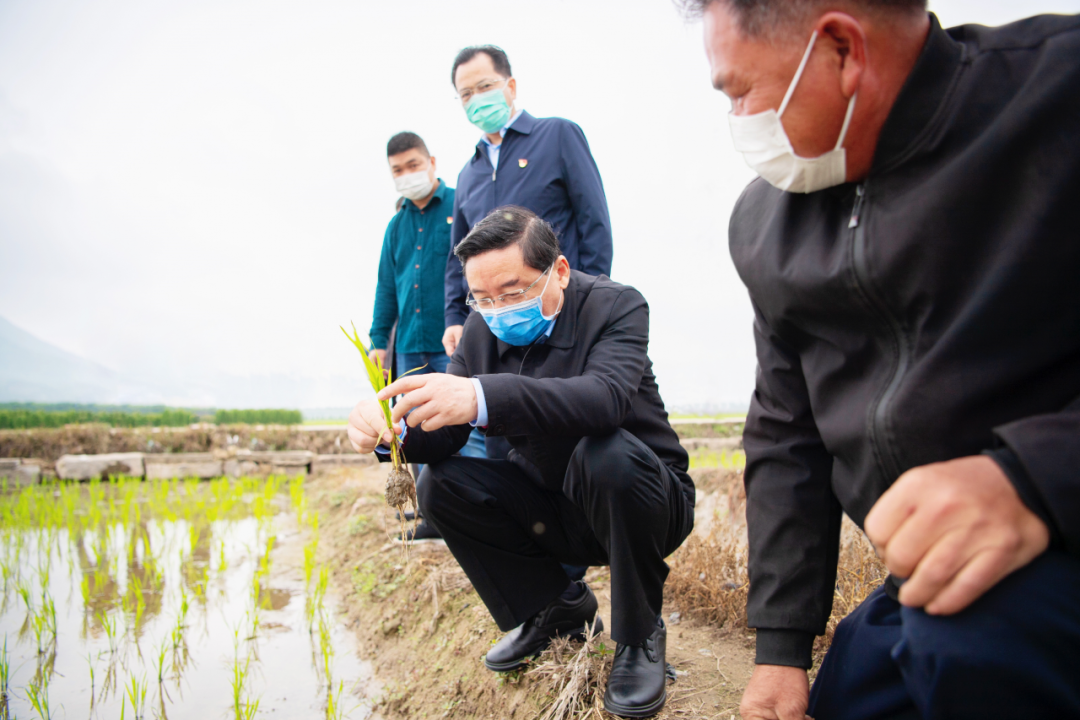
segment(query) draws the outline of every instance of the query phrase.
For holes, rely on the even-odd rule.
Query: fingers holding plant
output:
[[[394,407],[392,417],[395,423],[400,423],[404,418],[410,427],[421,427],[426,431],[433,431],[445,426],[462,425],[476,420],[478,412],[476,391],[470,379],[442,373],[432,373],[424,375],[403,377],[385,388],[378,397],[387,399],[399,394],[404,395]]]
[[[380,404],[374,400],[365,400],[356,404],[349,417],[348,430],[348,437],[356,451],[364,454],[373,452],[377,445],[391,443],[391,433],[387,428],[384,414]],[[400,428],[395,425],[395,432],[399,432]]]

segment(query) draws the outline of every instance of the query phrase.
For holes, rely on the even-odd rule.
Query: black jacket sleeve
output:
[[[646,368],[649,326],[648,305],[639,291],[624,287],[613,304],[603,331],[590,347],[582,375],[568,378],[531,378],[506,373],[479,376],[487,404],[489,420],[487,434],[493,436],[552,435],[575,436],[602,435],[616,432],[628,415]]]
[[[759,365],[754,393],[745,428],[747,520],[749,539],[749,570],[748,625],[757,629],[757,663],[810,668],[813,637],[824,632],[831,611],[837,568],[842,510],[831,488],[832,458],[824,446],[814,420],[799,355],[773,332],[755,305],[755,338]]]
[[[1000,464],[1013,483],[1024,503],[1048,525],[1054,543],[1074,556],[1080,556],[1080,397],[1060,412],[1030,417],[995,428],[995,434],[1003,445],[990,453]]]

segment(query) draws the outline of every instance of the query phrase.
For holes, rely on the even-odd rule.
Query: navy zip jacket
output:
[[[873,505],[902,473],[914,467],[987,452],[997,460],[1025,503],[1050,527],[1053,546],[1080,558],[1080,23],[1080,16],[1041,16],[998,28],[965,26],[944,31],[933,17],[925,47],[883,126],[867,180],[808,194],[783,193],[759,179],[750,184],[734,210],[729,233],[732,257],[753,301],[759,372],[744,435],[750,582],[748,620],[757,629],[758,663],[809,667],[813,637],[825,631],[834,593],[842,512],[861,526]]]
[[[600,175],[583,132],[576,124],[561,118],[536,118],[523,111],[506,131],[500,150],[497,170],[492,167],[484,140],[477,143],[476,150],[459,175],[455,198],[450,248],[445,268],[445,326],[462,325],[469,313],[465,302],[468,288],[460,264],[452,250],[475,225],[497,207],[513,204],[529,209],[552,225],[558,235],[561,253],[566,256],[571,268],[592,275],[610,275],[612,260],[612,235],[607,203]]]

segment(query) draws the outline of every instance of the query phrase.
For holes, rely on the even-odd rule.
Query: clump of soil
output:
[[[385,499],[388,506],[395,509],[402,515],[407,505],[411,505],[414,511],[417,509],[417,501],[415,481],[411,473],[404,465],[400,467],[392,467],[386,481],[385,492]]]

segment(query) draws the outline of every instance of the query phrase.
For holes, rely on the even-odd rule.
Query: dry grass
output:
[[[704,479],[708,490],[720,493],[725,502],[718,503],[717,515],[706,536],[692,535],[669,560],[671,571],[666,587],[666,600],[683,613],[720,627],[736,630],[746,629],[746,601],[748,589],[745,502],[742,473],[713,473]],[[819,665],[832,640],[836,625],[884,581],[888,574],[863,532],[845,516],[842,531],[837,580],[832,612],[825,634],[816,640],[814,648],[815,667]]]
[[[579,644],[566,637],[557,637],[542,654],[533,668],[527,674],[542,681],[553,699],[545,708],[539,720],[586,720],[591,717],[601,719],[607,717],[603,711],[603,693],[611,667],[613,650],[599,641],[596,633],[589,628],[586,638]]]

